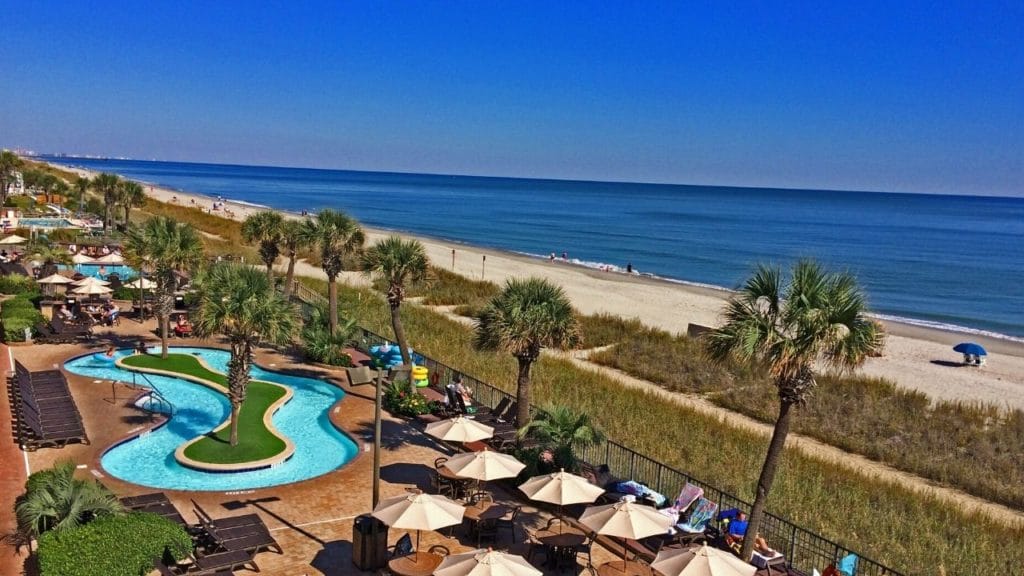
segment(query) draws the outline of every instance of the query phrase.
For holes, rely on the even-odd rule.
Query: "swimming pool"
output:
[[[109,449],[101,458],[102,467],[109,474],[127,482],[160,489],[221,491],[271,487],[316,477],[338,468],[353,458],[358,450],[355,443],[330,423],[327,410],[345,394],[339,388],[322,381],[274,372],[254,366],[250,372],[252,377],[285,385],[293,389],[294,397],[273,415],[272,420],[277,429],[296,444],[295,454],[284,463],[260,470],[222,473],[204,472],[182,466],[174,459],[174,450],[183,443],[211,430],[230,415],[230,405],[225,395],[202,385],[171,377],[147,375],[149,380],[174,407],[173,415],[166,425]],[[69,372],[105,381],[114,380],[133,382],[132,373],[114,366],[111,361],[99,358],[100,353],[71,359],[64,366]],[[172,352],[199,355],[214,369],[226,373],[229,352],[210,348],[172,347]],[[117,351],[117,357],[129,354],[128,350]]]
[[[100,279],[105,279],[110,275],[115,273],[123,280],[136,277],[138,273],[131,267],[126,265],[110,264],[77,264],[68,266],[62,266],[61,269],[72,269],[86,276],[91,276]]]
[[[74,225],[69,220],[62,218],[18,218],[18,226],[21,227],[32,228],[30,227],[53,229],[70,227]]]

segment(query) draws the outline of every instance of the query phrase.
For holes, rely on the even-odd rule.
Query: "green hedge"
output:
[[[41,576],[141,576],[153,570],[153,558],[163,557],[166,550],[172,559],[182,559],[192,552],[192,539],[181,526],[166,519],[150,513],[135,512],[123,515],[100,518],[80,527],[63,531],[49,531],[40,536],[38,544],[38,554]]]
[[[35,296],[39,293],[38,287],[35,281],[29,277],[18,274],[10,274],[12,275],[0,276],[0,294],[4,294],[19,295],[23,294]]]
[[[20,342],[25,341],[25,328],[33,328],[37,324],[43,322],[44,318],[40,312],[26,295],[19,295],[0,303],[0,318],[2,322],[4,333],[4,342]]]

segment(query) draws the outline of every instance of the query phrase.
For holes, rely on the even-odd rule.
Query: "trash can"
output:
[[[388,527],[384,523],[370,515],[360,515],[355,518],[353,526],[353,562],[359,570],[370,571],[380,569],[387,564],[387,551]]]

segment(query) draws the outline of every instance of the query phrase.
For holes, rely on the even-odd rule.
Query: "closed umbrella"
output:
[[[72,262],[75,264],[83,264],[96,262],[93,258],[88,256],[84,254],[78,253],[80,254],[75,254],[72,258]]]
[[[701,547],[686,549],[664,549],[660,551],[650,567],[665,576],[752,576],[758,571],[756,567],[741,560],[731,553],[714,548],[709,548],[705,543]]]
[[[474,420],[466,418],[461,415],[454,418],[443,420],[429,424],[425,427],[425,432],[441,440],[463,442],[472,442],[486,439],[492,437],[494,431],[493,427],[485,425]]]
[[[381,501],[371,514],[389,526],[394,528],[417,531],[417,539],[416,548],[418,551],[419,535],[420,530],[434,530],[462,523],[464,507],[459,503],[440,495],[434,495],[415,492]]]
[[[539,576],[543,573],[531,565],[523,558],[519,556],[489,549],[480,549],[465,553],[446,557],[434,572],[434,576]]]
[[[602,506],[593,506],[586,509],[578,521],[599,534],[635,540],[661,534],[667,534],[674,521],[668,516],[662,514],[652,507],[637,504],[631,496],[626,496],[623,500],[614,504]],[[623,561],[625,561],[626,547],[623,548]]]
[[[574,504],[591,503],[604,493],[604,489],[594,485],[582,477],[561,470],[557,472],[531,478],[519,486],[520,491],[532,500],[555,504],[559,505],[559,517],[561,517],[562,506]]]

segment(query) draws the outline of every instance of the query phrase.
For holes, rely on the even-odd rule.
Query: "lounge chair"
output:
[[[368,366],[360,366],[358,367],[349,367],[345,369],[351,386],[356,386],[368,384],[373,384],[376,380],[376,375],[377,371]]]
[[[194,565],[199,571],[193,574],[202,575],[210,575],[228,573],[239,568],[251,567],[253,571],[259,572],[259,568],[256,563],[252,553],[241,550],[217,552],[194,557]]]
[[[687,521],[676,525],[679,532],[681,543],[685,543],[703,536],[709,522],[715,515],[718,508],[717,504],[705,498],[700,497],[693,506],[693,508]]]

